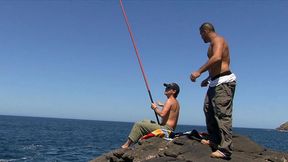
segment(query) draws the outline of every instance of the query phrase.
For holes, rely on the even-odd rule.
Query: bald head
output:
[[[199,29],[201,30],[199,31],[203,31],[203,30],[215,32],[214,26],[210,23],[208,22],[206,22],[202,24]]]

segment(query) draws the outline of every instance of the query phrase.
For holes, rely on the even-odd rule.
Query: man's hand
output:
[[[151,107],[154,111],[157,107],[158,106],[154,103],[153,104],[152,102]]]
[[[197,81],[195,80],[202,74],[200,72],[196,71],[197,72],[193,72],[190,76],[191,81],[193,82]]]
[[[201,82],[201,87],[206,87],[209,83],[209,78],[206,79]]]
[[[158,101],[157,100],[157,105],[161,107],[165,106],[164,105],[162,102]]]

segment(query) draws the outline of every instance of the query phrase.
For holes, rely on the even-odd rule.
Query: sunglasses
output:
[[[165,89],[165,93],[166,92],[170,90],[172,90],[172,88],[168,87],[166,87]]]

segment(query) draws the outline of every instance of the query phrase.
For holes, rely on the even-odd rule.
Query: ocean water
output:
[[[28,117],[0,116],[0,162],[61,162],[69,161],[84,162],[91,160],[100,155],[120,147],[125,142],[133,123],[84,120],[65,119],[45,118]],[[239,134],[246,135],[256,142],[264,146],[273,150],[288,152],[288,132],[280,132],[269,129],[234,128],[233,129],[234,132]],[[201,126],[197,126],[179,125],[176,131],[184,132],[194,129],[200,131],[205,131],[205,127]]]

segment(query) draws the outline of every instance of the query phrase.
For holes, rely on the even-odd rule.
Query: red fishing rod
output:
[[[136,45],[132,31],[128,21],[128,17],[127,17],[122,1],[123,0],[119,0],[120,2],[121,7],[123,15],[125,19],[125,22],[127,26],[134,48],[138,61],[138,63],[139,63],[143,78],[144,78],[145,83],[150,99],[151,103],[154,103],[153,100],[149,86],[146,75],[145,74],[145,73],[142,62],[141,61],[137,46]],[[154,111],[158,124],[160,124],[159,119],[157,115],[156,111]]]

